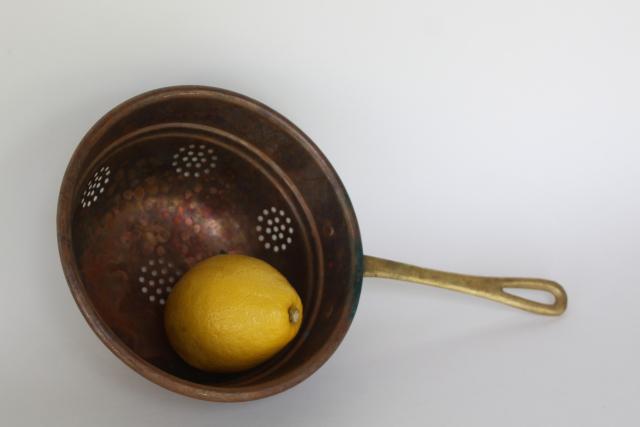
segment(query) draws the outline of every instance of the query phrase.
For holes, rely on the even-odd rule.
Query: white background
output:
[[[1,1],[0,6],[0,174],[2,294],[0,300],[0,421],[1,425],[120,426],[363,426],[418,425],[447,426],[637,426],[640,389],[640,119],[640,4],[635,0],[523,0],[339,1]],[[544,318],[449,291],[366,278],[358,311],[349,334],[331,360],[303,384],[273,398],[242,404],[212,404],[173,394],[141,378],[115,358],[89,330],[70,296],[59,263],[55,233],[55,210],[59,185],[70,154],[85,132],[106,111],[128,97],[150,89],[175,84],[205,84],[231,89],[258,99],[284,114],[314,139],[341,175],[358,215],[366,253],[436,268],[477,274],[526,275],[552,278],[564,284],[570,296],[569,310],[562,318]]]

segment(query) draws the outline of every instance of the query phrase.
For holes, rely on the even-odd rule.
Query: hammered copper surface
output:
[[[71,290],[92,328],[117,356],[146,377],[166,387],[191,396],[213,400],[244,400],[262,397],[286,389],[312,373],[329,357],[348,329],[358,299],[362,274],[360,240],[356,220],[343,188],[330,165],[308,138],[282,117],[261,104],[230,92],[200,87],[174,87],[147,93],[131,100],[109,113],[87,134],[71,160],[61,190],[58,220],[60,251]],[[296,339],[275,358],[249,372],[236,375],[211,375],[187,366],[170,348],[164,334],[162,315],[164,300],[181,274],[199,260],[221,253],[244,253],[263,259],[278,268],[298,290],[305,308],[304,323]]]

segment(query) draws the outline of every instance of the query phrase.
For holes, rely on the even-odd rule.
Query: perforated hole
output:
[[[176,268],[173,262],[166,262],[164,258],[153,258],[147,260],[146,264],[140,267],[140,272],[137,278],[137,281],[141,294],[146,295],[149,302],[164,305],[168,296],[176,282],[178,281],[182,274],[181,270]]]
[[[276,253],[286,250],[293,242],[292,236],[294,231],[293,227],[288,227],[284,224],[292,224],[291,219],[283,209],[278,209],[273,206],[261,210],[261,214],[257,216],[256,232],[258,233],[257,238],[260,243],[264,242],[263,247],[268,250],[272,250]]]
[[[214,150],[210,148],[206,149],[205,145],[199,145],[191,144],[187,147],[180,147],[177,153],[173,154],[172,158],[173,160],[171,164],[177,174],[187,178],[193,177],[197,178],[211,173],[211,169],[215,168],[218,157],[214,154]]]
[[[97,202],[99,198],[99,195],[104,193],[105,187],[109,182],[108,176],[112,173],[109,166],[103,166],[95,171],[92,177],[87,184],[86,189],[82,192],[80,204],[84,208],[89,207]]]
[[[509,287],[503,289],[503,292],[519,297],[543,304],[552,305],[555,301],[555,297],[550,293],[546,291],[533,289],[515,288],[507,288]]]

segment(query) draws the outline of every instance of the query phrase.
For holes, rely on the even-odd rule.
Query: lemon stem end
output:
[[[298,309],[294,306],[290,306],[288,311],[290,323],[295,324],[300,320],[300,313]]]

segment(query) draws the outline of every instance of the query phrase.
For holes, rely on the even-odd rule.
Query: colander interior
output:
[[[179,377],[199,382],[216,382],[230,379],[205,374],[186,365],[169,347],[164,334],[162,319],[163,306],[170,291],[182,274],[200,260],[217,254],[236,253],[251,255],[265,260],[281,271],[296,288],[310,317],[317,311],[315,291],[321,291],[321,283],[314,283],[315,263],[308,218],[283,179],[250,152],[225,141],[222,137],[211,136],[174,127],[140,132],[120,142],[96,163],[80,193],[74,216],[74,250],[78,255],[78,266],[88,294],[99,314],[123,343],[148,362]],[[303,327],[303,334],[309,326],[308,321]]]

